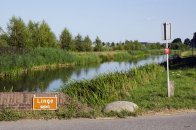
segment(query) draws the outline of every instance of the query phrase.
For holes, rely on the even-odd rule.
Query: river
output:
[[[124,72],[129,70],[129,69],[141,66],[148,64],[157,63],[161,63],[165,61],[166,61],[166,59],[165,55],[160,55],[158,56],[150,56],[146,58],[132,61],[114,62],[115,61],[110,62],[106,62],[96,65],[91,65],[83,67],[68,68],[64,68],[52,70],[40,71],[35,71],[24,74],[15,78],[2,80],[0,82],[0,91],[25,92],[49,92],[58,90],[62,85],[67,84],[71,82],[77,81],[79,80],[90,79],[94,78],[99,75],[106,74],[114,72]]]

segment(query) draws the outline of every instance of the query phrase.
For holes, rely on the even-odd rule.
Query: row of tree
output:
[[[84,39],[79,33],[77,36],[73,37],[69,30],[65,28],[62,32],[58,41],[55,35],[51,30],[51,29],[48,24],[44,21],[40,22],[34,22],[30,20],[27,25],[24,22],[21,18],[16,17],[12,17],[9,22],[7,26],[7,32],[5,32],[1,27],[0,30],[0,46],[8,46],[22,48],[26,48],[47,47],[60,47],[63,49],[73,51],[90,51],[117,50],[131,49],[134,50],[140,49],[142,48],[142,44],[137,41],[126,41],[123,43],[113,43],[115,42],[109,43],[110,42],[105,43],[101,41],[99,37],[96,38],[94,42],[93,43],[89,36],[85,36]]]
[[[188,38],[185,39],[183,43],[181,39],[182,38],[177,38],[173,40],[170,44],[170,48],[173,49],[187,49],[191,47],[195,48],[196,46],[196,31],[193,35],[193,38],[191,40]]]
[[[137,41],[130,41],[126,40],[125,42],[116,43],[112,42],[112,43],[107,42],[107,43],[101,41],[99,37],[96,38],[94,42],[93,43],[89,36],[85,36],[84,39],[79,33],[77,36],[73,37],[69,30],[65,28],[62,32],[58,41],[55,35],[51,30],[51,29],[48,24],[44,21],[40,22],[34,22],[30,20],[26,25],[23,20],[19,17],[17,17],[13,16],[9,21],[9,22],[7,26],[7,31],[4,31],[1,27],[0,30],[0,47],[8,47],[6,46],[21,48],[26,48],[47,47],[52,47],[59,48],[57,47],[70,51],[94,51],[115,50],[137,50],[146,48],[151,49],[158,49],[166,47],[162,44],[158,43],[152,43],[148,44],[144,43],[141,43]],[[172,49],[177,49],[186,48],[192,44],[194,44],[190,42],[195,40],[193,40],[185,39],[184,43],[183,44],[181,40],[182,39],[178,38],[173,41],[170,45]],[[196,38],[196,36],[193,37]]]
[[[70,32],[65,28],[62,32],[58,41],[55,35],[51,30],[51,29],[48,24],[44,21],[43,20],[40,24],[39,22],[34,22],[30,20],[27,25],[24,22],[21,18],[13,17],[12,17],[9,22],[7,26],[7,32],[5,32],[1,27],[0,30],[0,47],[6,47],[10,46],[11,47],[26,48],[47,47],[60,47],[67,50],[76,51],[90,51],[94,50],[92,45],[93,43],[91,39],[87,36],[83,39],[81,35],[79,33],[74,39],[72,36]],[[100,51],[102,47],[102,43],[98,36],[95,41],[96,45],[94,49],[97,51]]]
[[[57,42],[56,38],[54,34],[51,30],[48,24],[44,21],[43,21],[40,23],[29,21],[28,25],[27,26],[21,18],[13,17],[12,17],[9,22],[7,26],[7,32],[3,31],[3,29],[1,29],[0,34],[1,36],[0,41],[1,46],[12,46],[22,48],[26,48],[45,47],[55,47],[57,43]]]

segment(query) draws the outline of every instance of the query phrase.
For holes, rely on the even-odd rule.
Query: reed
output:
[[[119,100],[126,100],[128,96],[129,97],[131,96],[131,92],[133,88],[138,87],[140,87],[156,79],[164,70],[165,69],[161,67],[153,64],[154,65],[149,65],[136,69],[130,70],[129,72],[125,73],[120,73],[120,72],[108,74],[109,75],[102,75],[97,77],[97,78],[90,80],[78,81],[64,86],[61,90],[62,91],[75,99],[79,100],[81,102],[89,104],[87,105],[96,106],[102,106],[107,103],[112,101]]]
[[[186,68],[182,70],[170,70],[171,75],[170,79],[174,81],[175,85],[175,96],[170,98],[167,97],[167,89],[166,72],[164,68],[158,65],[153,64],[151,65],[146,65],[146,66],[131,70],[125,73],[113,73],[106,75],[101,75],[94,79],[75,82],[62,87],[61,91],[69,95],[74,99],[87,104],[100,112],[104,105],[110,102],[120,100],[125,100],[135,102],[140,108],[141,112],[154,111],[161,111],[167,109],[196,109],[195,100],[196,102],[195,88],[196,68]]]

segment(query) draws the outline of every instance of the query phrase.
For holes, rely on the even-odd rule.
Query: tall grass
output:
[[[131,55],[126,51],[116,51],[114,52],[109,52],[97,53],[98,55],[102,60],[103,61],[111,61],[114,60],[112,61],[116,60],[114,61],[130,60],[134,57]]]
[[[141,51],[130,51],[132,52],[125,51],[121,51],[101,52],[68,52],[61,49],[49,48],[37,48],[33,50],[27,50],[26,49],[24,53],[14,53],[16,54],[10,53],[3,53],[0,57],[0,77],[10,76],[17,75],[25,71],[38,69],[42,70],[50,68],[55,68],[59,67],[72,66],[76,65],[77,66],[92,64],[98,64],[105,61],[119,61],[132,60],[145,57],[146,56],[150,54],[149,52]],[[157,54],[158,52],[154,53],[152,54]]]
[[[84,103],[86,103],[92,106],[101,106],[105,104],[106,103],[117,100],[124,100],[128,97],[130,97],[131,92],[134,87],[140,87],[144,84],[146,84],[153,80],[154,80],[163,72],[164,68],[161,67],[153,64],[154,65],[147,65],[147,66],[136,69],[130,70],[130,71],[126,73],[122,73],[116,72],[118,73],[112,73],[108,75],[103,75],[91,80],[80,81],[67,85],[69,86],[64,86],[61,91],[80,101]]]
[[[196,69],[194,68],[190,69],[190,68],[182,70],[172,70],[170,79],[174,81],[175,85],[175,96],[170,98],[167,97],[167,89],[166,72],[164,68],[158,65],[149,65],[135,69],[129,71],[125,73],[114,73],[107,75],[103,75],[91,80],[80,81],[70,84],[63,86],[61,90],[62,91],[70,96],[75,99],[83,103],[87,103],[88,105],[92,107],[96,110],[100,111],[106,103],[119,100],[126,100],[131,101],[137,104],[142,112],[151,111],[160,111],[166,109],[196,109],[196,99],[195,88],[196,80],[195,82],[196,74]]]
[[[102,62],[107,61],[119,61],[132,60],[140,58],[143,58],[150,55],[156,55],[163,54],[164,51],[162,50],[141,50],[135,51],[136,50],[132,51],[113,51],[97,52],[87,52],[73,53],[76,55],[90,55],[94,56],[94,55],[98,56],[101,60]]]
[[[12,69],[16,69],[16,70],[20,68],[26,69],[30,68],[34,66],[37,66],[46,64],[63,63],[65,62],[70,63],[74,61],[75,57],[66,52],[62,50],[49,48],[40,48],[33,50],[28,53],[22,54],[24,55],[19,54],[13,55],[1,55],[0,58],[1,59],[0,66],[0,70],[1,72],[6,71],[8,71]]]
[[[95,54],[91,53],[92,54],[86,53],[82,53],[84,54],[78,53],[71,53],[75,58],[74,64],[77,65],[84,65],[93,64],[97,64],[101,62],[101,60],[99,56]]]
[[[76,55],[74,54],[60,49],[48,48],[38,48],[36,49],[24,54],[18,54],[12,55],[14,54],[6,55],[1,55],[0,58],[0,73],[2,74],[9,75],[10,73],[12,74],[20,72],[23,70],[35,68],[39,68],[44,69],[44,65],[47,67],[54,66],[54,65],[58,66],[59,64],[74,65],[84,65],[92,63],[99,63],[100,61],[99,57],[94,55],[82,55],[84,56]]]

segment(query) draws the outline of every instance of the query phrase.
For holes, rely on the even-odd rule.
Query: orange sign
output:
[[[33,100],[33,110],[57,110],[57,97],[34,97]]]

